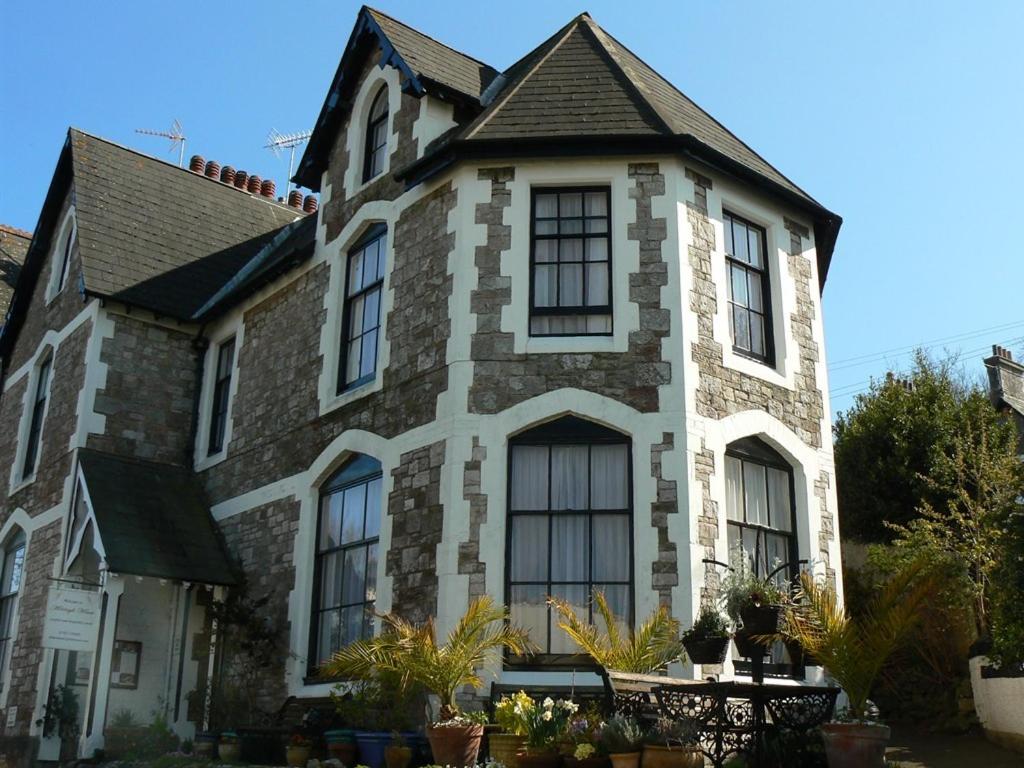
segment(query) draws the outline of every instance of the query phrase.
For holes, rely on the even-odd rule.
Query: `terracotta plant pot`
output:
[[[525,741],[525,737],[512,734],[500,733],[490,733],[487,738],[490,757],[495,761],[503,764],[508,768],[518,768],[518,752],[522,751]]]
[[[346,766],[355,764],[357,752],[357,745],[353,742],[327,742],[327,749],[330,758],[339,760]]]
[[[435,764],[457,768],[476,765],[483,734],[483,725],[478,725],[440,727],[432,726],[427,728],[427,737],[429,741]]]
[[[631,753],[624,753],[610,754],[609,757],[612,764],[612,768],[639,768],[642,754],[641,752],[633,752]]]
[[[829,768],[881,768],[884,764],[884,753],[892,732],[888,726],[876,724],[852,723],[828,723],[821,726],[826,756]]]
[[[206,759],[211,760],[217,757],[217,738],[216,734],[200,732],[196,734],[193,744],[193,751],[195,756]]]
[[[286,761],[289,766],[293,766],[297,768],[304,768],[310,758],[311,747],[308,745],[289,745],[286,750]]]
[[[563,759],[561,754],[556,751],[531,753],[523,751],[517,755],[517,759],[519,768],[560,768]]]
[[[404,746],[388,746],[384,752],[385,763],[388,768],[408,768],[412,758],[412,748]]]
[[[597,755],[581,760],[571,757],[564,758],[564,764],[565,768],[611,768],[611,763],[607,756],[602,756]]]
[[[645,745],[642,756],[642,768],[702,768],[704,764],[703,755],[699,748],[691,746],[675,746]]]
[[[721,637],[693,638],[682,641],[688,656],[694,664],[713,665],[724,663],[728,650],[729,636]]]
[[[239,761],[241,754],[241,746],[238,742],[228,743],[218,743],[217,752],[218,756],[221,761],[229,763],[234,763]]]

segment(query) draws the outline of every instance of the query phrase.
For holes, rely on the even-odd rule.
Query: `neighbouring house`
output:
[[[4,581],[0,588],[0,743],[8,756],[54,757],[61,744],[41,720],[54,690],[77,692],[82,756],[101,746],[111,715],[127,707],[143,719],[159,711],[182,736],[208,724],[204,697],[188,694],[219,684],[226,664],[210,621],[210,602],[245,587],[289,651],[261,675],[257,706],[271,713],[290,696],[312,700],[330,691],[316,669],[336,648],[376,630],[368,610],[436,619],[443,633],[476,595],[492,594],[528,627],[542,652],[531,659],[502,658],[493,670],[503,684],[584,684],[598,678],[549,620],[545,596],[561,595],[586,614],[595,587],[628,622],[664,604],[687,625],[717,588],[731,551],[742,549],[760,572],[809,566],[841,587],[821,294],[841,222],[583,13],[502,72],[370,9],[361,9],[294,181],[321,196],[276,201],[264,183],[197,157],[186,171],[74,129],[68,133],[0,342],[4,365],[0,420],[0,523]],[[768,669],[796,681],[820,679],[779,649]],[[742,677],[749,670],[730,660],[721,668],[679,672]],[[86,632],[59,622],[66,606],[80,606]]]
[[[6,315],[22,265],[32,237],[32,233],[0,223],[0,329],[2,329]]]

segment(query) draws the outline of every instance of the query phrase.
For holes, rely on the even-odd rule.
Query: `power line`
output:
[[[959,341],[965,341],[978,336],[1024,326],[1024,320],[1014,322],[931,340],[862,355],[831,362],[827,365],[829,370],[833,371],[856,367],[866,364],[893,354],[901,355],[920,349],[928,349],[943,344]]]

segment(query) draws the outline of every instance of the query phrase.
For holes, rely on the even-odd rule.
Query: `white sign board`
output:
[[[50,587],[45,618],[42,646],[48,648],[79,651],[93,651],[101,605],[101,597],[99,592],[73,589],[54,585]]]

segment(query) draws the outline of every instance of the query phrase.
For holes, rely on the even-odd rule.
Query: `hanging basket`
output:
[[[729,636],[720,636],[722,637],[692,638],[682,641],[689,658],[694,664],[709,665],[715,665],[724,663],[728,650]]]

